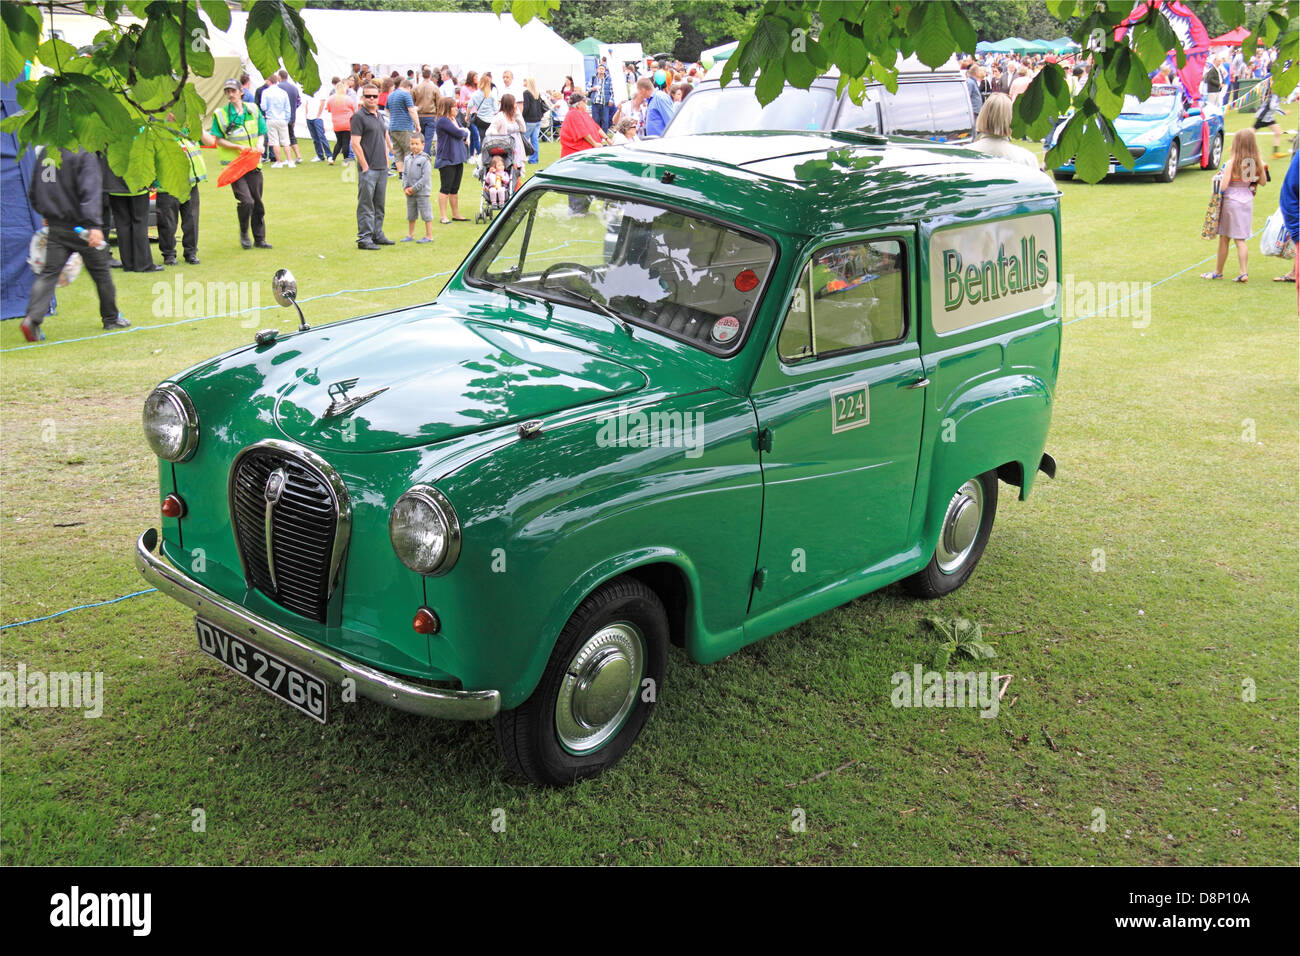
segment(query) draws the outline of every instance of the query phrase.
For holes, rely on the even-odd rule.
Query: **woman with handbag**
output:
[[[439,100],[436,124],[436,145],[434,166],[438,170],[440,181],[438,196],[441,223],[446,224],[453,221],[467,221],[459,216],[458,195],[463,175],[464,164],[467,158],[467,141],[471,132],[458,124],[453,116],[457,101],[449,96]],[[448,205],[451,211],[451,219],[447,217]]]
[[[1217,227],[1215,233],[1220,237],[1215,271],[1200,274],[1203,279],[1222,279],[1230,241],[1236,244],[1240,273],[1233,281],[1247,283],[1248,238],[1252,235],[1253,202],[1259,183],[1269,181],[1267,166],[1262,161],[1254,131],[1249,128],[1234,133],[1231,156],[1214,180],[1214,187],[1220,198]]]
[[[522,109],[522,115],[527,131],[526,140],[529,152],[527,163],[536,164],[540,161],[539,146],[539,132],[542,120],[548,107],[538,91],[535,81],[531,76],[524,80],[524,91]]]

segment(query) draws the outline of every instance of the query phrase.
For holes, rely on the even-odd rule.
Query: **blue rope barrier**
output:
[[[48,615],[31,619],[0,625],[0,631],[29,624],[50,620],[78,610],[103,606],[113,604],[138,596],[156,592],[157,588],[149,588],[104,601],[80,605],[73,607]]]

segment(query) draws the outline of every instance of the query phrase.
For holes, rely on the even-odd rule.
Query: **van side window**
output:
[[[791,303],[778,338],[778,354],[784,362],[794,362],[813,356],[811,329],[811,301],[809,293],[810,266],[805,266],[791,299]]]
[[[861,349],[902,339],[906,331],[905,262],[901,240],[884,239],[851,243],[818,250],[804,271],[793,298],[777,344],[780,358],[785,362]]]

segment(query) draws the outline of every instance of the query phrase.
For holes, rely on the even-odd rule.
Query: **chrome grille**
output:
[[[286,608],[322,623],[349,527],[347,492],[328,465],[311,453],[282,442],[264,442],[242,451],[233,465],[230,480],[230,508],[236,540],[247,583]],[[268,523],[268,482],[277,471],[283,474],[283,485],[271,506]]]

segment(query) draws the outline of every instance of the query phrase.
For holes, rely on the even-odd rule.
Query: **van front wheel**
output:
[[[508,768],[534,783],[546,786],[563,786],[611,767],[636,740],[652,711],[665,673],[669,629],[665,609],[656,594],[641,581],[625,576],[603,584],[582,603],[562,631],[541,680],[531,697],[516,709],[498,714],[495,720],[496,735]]]
[[[998,495],[998,480],[996,471],[989,471],[963,483],[950,499],[943,518],[936,550],[927,566],[921,571],[904,579],[902,583],[911,594],[925,598],[936,598],[955,591],[968,579],[982,555],[990,535],[995,515]]]

